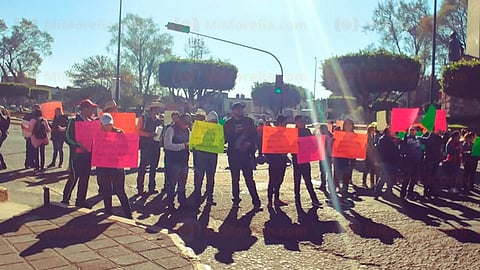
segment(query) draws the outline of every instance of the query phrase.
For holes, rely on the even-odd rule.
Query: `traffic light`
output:
[[[171,30],[185,33],[189,33],[190,31],[190,27],[186,25],[179,24],[170,22],[168,22],[167,26],[166,24],[167,29]]]
[[[283,83],[283,75],[276,75],[275,86],[275,92],[278,96],[279,95],[282,93]]]

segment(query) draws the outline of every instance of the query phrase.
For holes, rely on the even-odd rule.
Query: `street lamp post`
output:
[[[167,29],[179,32],[196,34],[196,35],[220,41],[239,46],[258,51],[271,55],[277,62],[279,65],[282,78],[283,78],[283,68],[278,58],[272,53],[268,51],[258,48],[231,41],[211,36],[207,35],[201,34],[197,32],[190,31],[190,27],[185,25],[169,22],[168,22],[167,26],[166,24]],[[280,95],[280,113],[282,113],[283,99],[283,90]]]
[[[122,4],[122,0],[120,0],[119,14],[118,33],[117,52],[117,60],[116,71],[115,100],[118,102],[120,99],[120,58],[121,38],[121,24]]]
[[[430,90],[429,99],[431,105],[433,102],[433,94],[435,83],[435,68],[436,48],[436,39],[437,19],[437,0],[434,0],[434,7],[433,22],[433,26],[432,47],[432,66],[431,73]]]

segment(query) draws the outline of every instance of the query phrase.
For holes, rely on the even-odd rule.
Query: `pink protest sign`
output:
[[[320,136],[314,136],[298,137],[299,151],[297,155],[297,163],[300,164],[307,163],[312,161],[325,160],[325,134]]]
[[[435,122],[434,126],[435,130],[442,131],[446,131],[447,129],[446,111],[444,110],[437,110],[436,113],[435,118]]]
[[[419,108],[393,108],[391,114],[391,125],[392,131],[406,131],[410,126],[410,125],[414,123],[419,111]]]
[[[83,145],[87,150],[89,152],[91,152],[93,139],[98,131],[100,130],[100,123],[99,119],[94,121],[76,121],[74,122],[75,126],[75,137],[76,141]],[[84,152],[82,149],[77,148],[77,152],[79,153]]]
[[[134,168],[138,167],[138,152],[139,138],[138,134],[130,133],[102,132],[98,132],[93,140],[92,153],[92,166],[107,168]]]

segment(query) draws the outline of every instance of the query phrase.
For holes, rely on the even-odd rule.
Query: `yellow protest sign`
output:
[[[193,125],[192,130],[190,135],[189,146],[190,150],[193,149],[211,153],[224,153],[224,133],[223,128],[220,124],[212,123],[201,121],[195,121]]]

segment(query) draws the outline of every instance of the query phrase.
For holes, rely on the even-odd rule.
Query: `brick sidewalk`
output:
[[[169,235],[164,231],[136,225],[132,220],[111,216],[107,216],[102,213],[74,208],[65,208],[58,205],[51,205],[37,208],[0,223],[0,269],[164,269],[199,269],[203,268],[191,251],[182,247],[181,241],[178,237]]]

